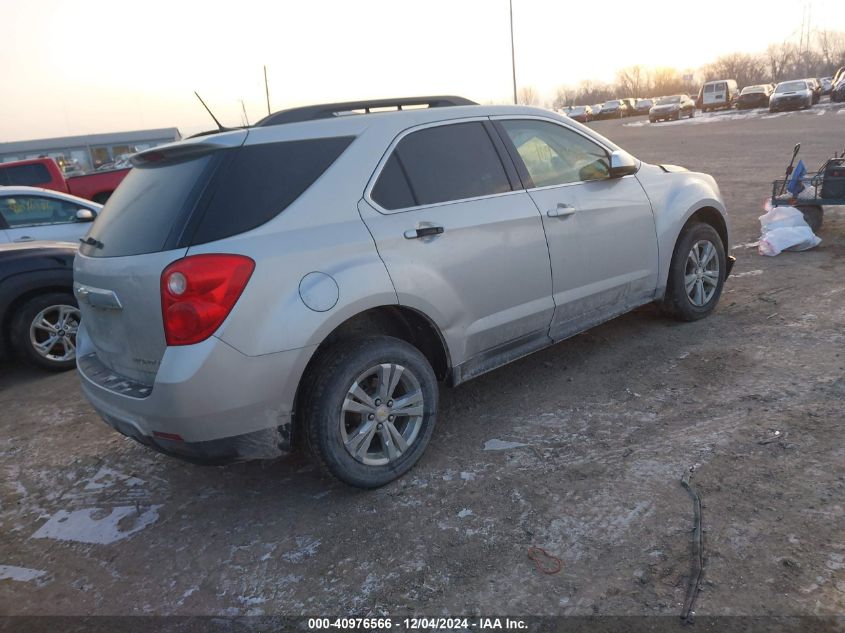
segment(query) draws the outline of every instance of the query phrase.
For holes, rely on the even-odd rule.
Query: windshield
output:
[[[656,105],[665,105],[678,104],[682,101],[680,96],[669,96],[667,97],[662,97],[657,100]]]
[[[756,85],[754,86],[749,86],[742,89],[741,94],[742,95],[750,94],[755,93],[765,93],[765,87],[761,85]]]
[[[648,99],[641,99],[636,102],[636,106],[639,107],[644,106],[648,106],[652,105],[652,100]]]
[[[618,106],[620,102],[617,100],[612,100],[614,101],[609,101],[604,104],[604,107],[613,107]]]
[[[807,86],[804,81],[794,81],[790,82],[779,84],[776,90],[777,93],[782,93],[786,92],[795,91],[805,90]]]
[[[570,113],[575,114],[579,114],[584,113],[586,109],[585,106],[574,106],[570,109]]]

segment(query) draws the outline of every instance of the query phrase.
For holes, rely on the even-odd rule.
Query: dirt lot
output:
[[[845,144],[845,109],[823,105],[808,112],[734,119],[726,114],[677,124],[643,125],[641,119],[596,123],[595,128],[646,161],[679,164],[714,174],[730,209],[737,264],[715,315],[691,325],[668,321],[650,306],[443,394],[439,427],[423,461],[405,479],[373,492],[354,491],[321,476],[301,457],[221,468],[195,467],[150,452],[105,427],[80,394],[75,373],[45,376],[10,364],[0,365],[0,533],[0,614],[503,614],[679,614],[690,568],[692,502],[678,482],[685,468],[695,464],[694,482],[703,497],[706,564],[698,615],[845,615],[845,415],[845,210],[829,211],[816,250],[764,259],[746,244],[758,237],[758,216],[771,179],[781,174],[794,142],[802,142],[802,156],[811,167]],[[540,574],[526,553],[535,544],[562,559],[561,573]],[[524,445],[487,451],[491,440]]]

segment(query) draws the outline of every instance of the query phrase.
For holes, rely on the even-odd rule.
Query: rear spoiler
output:
[[[240,147],[245,142],[249,131],[242,129],[237,129],[201,137],[188,139],[145,150],[130,157],[131,164],[136,167],[175,162],[198,157],[215,151]]]

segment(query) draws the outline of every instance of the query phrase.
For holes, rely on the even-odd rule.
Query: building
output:
[[[159,145],[176,141],[182,139],[178,128],[168,128],[75,136],[0,143],[0,162],[7,162],[47,156],[59,159],[60,164],[85,171],[89,171],[105,164],[110,164],[123,155],[130,154]]]

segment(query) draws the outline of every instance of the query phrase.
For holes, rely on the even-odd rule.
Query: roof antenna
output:
[[[210,109],[196,91],[194,93],[198,99],[214,121],[220,131],[225,131],[228,129],[222,126],[218,120],[214,115]]]

